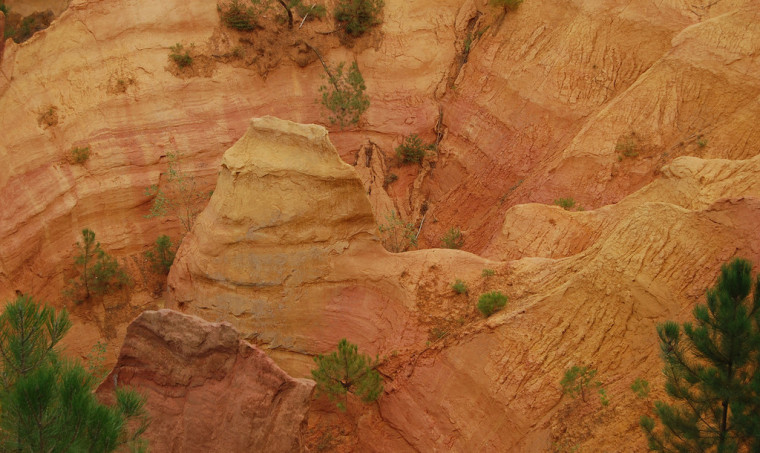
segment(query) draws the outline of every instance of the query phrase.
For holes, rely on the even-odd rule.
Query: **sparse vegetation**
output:
[[[165,189],[161,189],[158,185],[153,185],[147,188],[145,194],[154,197],[150,212],[146,217],[150,218],[168,216],[176,216],[187,233],[190,231],[197,217],[203,209],[211,194],[199,190],[199,184],[195,177],[181,170],[181,153],[167,153],[168,163],[167,184]]]
[[[0,380],[0,399],[2,406],[0,413],[0,447],[1,451],[57,452],[72,451],[111,452],[121,448],[127,451],[145,451],[147,445],[140,437],[149,425],[143,397],[131,390],[120,388],[115,391],[116,403],[112,408],[101,404],[94,392],[100,381],[77,361],[60,357],[57,346],[72,326],[65,309],[58,313],[46,306],[42,306],[27,295],[19,295],[15,301],[7,303],[0,318],[0,352],[2,363],[2,376]]]
[[[77,303],[87,300],[93,295],[103,295],[132,283],[130,277],[114,258],[103,251],[99,242],[95,242],[95,233],[86,227],[82,232],[82,241],[76,244],[79,253],[75,258],[75,264],[80,270],[79,280],[71,280],[68,287],[65,291],[66,295]]]
[[[508,297],[499,291],[494,291],[485,293],[480,296],[477,305],[478,309],[486,318],[505,307],[508,300]]]
[[[699,148],[703,148],[707,146],[707,140],[704,136],[700,135],[699,135],[697,139],[697,144]]]
[[[443,328],[439,327],[433,327],[430,331],[430,336],[434,340],[438,340],[442,339],[448,335],[449,331]]]
[[[34,12],[25,17],[19,14],[13,13],[10,7],[4,4],[0,4],[0,10],[4,10],[5,18],[5,27],[3,35],[3,40],[10,38],[17,43],[22,43],[28,40],[37,32],[46,29],[52,22],[55,18],[53,12],[49,10],[42,12],[40,11]]]
[[[75,147],[71,149],[71,153],[73,162],[77,164],[83,164],[89,159],[90,155],[90,146],[83,147]]]
[[[160,235],[157,239],[152,249],[145,252],[145,256],[149,263],[153,272],[163,275],[167,275],[174,260],[176,252],[176,249],[172,243],[171,239],[166,235]]]
[[[579,395],[584,402],[586,401],[586,392],[591,388],[601,388],[601,383],[593,380],[598,370],[588,368],[587,366],[577,367],[579,366],[573,366],[565,372],[564,378],[559,382],[562,387],[563,393],[575,398]],[[600,392],[604,399],[606,399],[606,393]]]
[[[441,239],[441,242],[444,248],[453,249],[459,249],[463,246],[464,242],[464,237],[460,229],[456,227],[452,227],[447,231]]]
[[[44,110],[38,117],[38,123],[44,127],[45,126],[50,127],[55,126],[59,123],[58,112],[57,114],[58,108],[55,106],[51,106]]]
[[[397,180],[398,180],[398,175],[394,173],[390,173],[385,177],[384,182],[384,187],[388,186]]]
[[[425,144],[417,134],[412,134],[405,137],[404,141],[396,149],[396,153],[397,157],[402,164],[409,163],[421,163],[428,151],[435,149],[435,144]]]
[[[326,17],[327,11],[325,6],[321,4],[316,4],[306,5],[300,0],[292,0],[291,3],[292,7],[295,9],[298,16],[302,18],[302,23],[308,21],[316,19],[320,20]]]
[[[175,63],[179,68],[184,68],[192,65],[194,59],[190,55],[188,51],[184,49],[183,44],[178,43],[170,48],[171,52],[169,56]]]
[[[258,17],[271,7],[268,0],[250,0],[250,4],[244,4],[239,0],[233,0],[228,3],[218,3],[217,6],[223,24],[228,27],[240,31],[253,31],[258,25]]]
[[[665,389],[672,402],[655,401],[654,406],[655,419],[644,415],[639,422],[647,435],[649,449],[660,451],[715,451],[719,452],[760,451],[760,277],[751,278],[752,264],[748,261],[737,258],[722,267],[716,285],[706,292],[707,304],[697,304],[693,311],[695,323],[687,322],[681,325],[671,320],[657,326],[666,381]],[[754,297],[749,297],[754,287]]]
[[[649,383],[647,380],[640,378],[636,378],[632,384],[630,388],[639,399],[646,399],[649,394]]]
[[[370,28],[381,23],[380,16],[384,4],[384,0],[339,0],[333,12],[335,18],[347,35],[354,37],[360,36]]]
[[[633,158],[638,156],[638,142],[636,134],[632,132],[630,135],[619,139],[615,147],[615,150],[620,153],[622,157],[626,157]]]
[[[321,93],[321,102],[331,113],[328,118],[331,123],[337,124],[342,128],[354,124],[358,124],[361,116],[369,107],[370,103],[369,97],[365,94],[366,86],[364,80],[355,60],[344,74],[345,61],[330,69],[324,65],[328,84],[324,84],[318,89]]]
[[[358,353],[358,347],[345,339],[341,339],[338,345],[338,350],[327,355],[319,355],[314,358],[317,368],[311,371],[312,376],[317,384],[317,393],[327,395],[340,409],[345,412],[347,393],[351,393],[361,398],[366,404],[377,400],[383,391],[382,377],[375,369],[378,363],[378,359],[373,360],[367,355]],[[339,401],[342,396],[345,401]]]
[[[492,269],[483,269],[481,274],[484,278],[493,276],[494,274],[495,276],[495,271]]]
[[[458,279],[451,285],[453,290],[458,294],[467,294],[468,292],[468,288],[465,282],[460,279]]]
[[[576,206],[576,202],[573,198],[569,197],[567,198],[561,198],[554,200],[553,204],[554,204],[566,210],[569,210]]]
[[[600,387],[598,390],[598,393],[600,397],[600,403],[605,407],[609,405],[609,399],[604,388]]]
[[[410,222],[405,222],[399,217],[395,211],[392,211],[390,215],[385,215],[387,223],[379,225],[379,230],[382,236],[384,246],[389,251],[396,253],[405,251],[412,247],[417,245],[414,225]]]

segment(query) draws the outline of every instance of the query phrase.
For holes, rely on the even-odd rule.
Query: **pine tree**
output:
[[[563,389],[563,393],[567,394],[574,398],[579,394],[584,402],[586,401],[586,393],[589,388],[600,388],[601,383],[593,380],[597,372],[595,369],[591,369],[586,366],[581,367],[574,366],[569,369],[567,369],[563,378],[560,383]],[[606,394],[603,395],[606,399]]]
[[[120,288],[130,283],[130,279],[125,270],[119,266],[116,260],[105,252],[95,240],[95,233],[87,228],[82,231],[83,241],[76,244],[80,254],[75,257],[75,263],[81,270],[79,281],[72,280],[66,293],[79,302],[89,299],[93,294],[100,295],[106,294],[114,288]],[[80,292],[80,289],[84,291],[84,298],[78,298],[74,295]]]
[[[156,273],[166,275],[168,274],[173,263],[176,253],[174,246],[169,236],[165,235],[162,235],[158,237],[152,250],[145,252],[146,259],[148,260],[151,265],[151,269]]]
[[[133,391],[118,389],[116,395],[116,406],[110,407],[100,404],[94,394],[97,380],[78,363],[60,359],[55,348],[71,325],[65,310],[59,313],[47,307],[40,307],[31,297],[23,295],[6,305],[4,313],[0,317],[0,365],[2,369],[0,391],[0,451],[59,452],[78,451],[101,452],[113,451],[122,444],[139,450],[146,447],[139,437],[147,427],[147,416],[144,409],[144,399]]]
[[[345,410],[345,403],[337,400],[343,395],[345,401],[348,392],[358,396],[366,403],[376,401],[379,397],[383,390],[382,379],[379,373],[375,369],[378,363],[377,358],[373,362],[368,355],[358,354],[358,346],[350,343],[345,339],[341,339],[338,345],[338,351],[327,355],[319,355],[314,358],[317,368],[311,371],[313,377],[317,384],[317,391],[321,394],[326,394],[331,400],[336,402],[339,409]]]
[[[656,327],[661,343],[661,354],[665,364],[666,392],[676,403],[655,402],[654,412],[662,427],[656,426],[655,420],[649,417],[642,417],[641,424],[646,433],[650,450],[687,452],[710,451],[725,452],[746,451],[759,452],[760,446],[760,277],[754,283],[754,298],[749,298],[752,287],[751,264],[743,259],[736,259],[723,266],[716,285],[707,292],[707,305],[696,305],[693,313],[697,323],[684,323],[682,328],[677,323],[669,321]]]
[[[151,218],[169,216],[176,216],[186,232],[190,232],[196,219],[203,209],[211,196],[211,192],[201,192],[200,187],[200,182],[191,174],[182,169],[182,156],[179,152],[175,153],[167,153],[168,167],[166,174],[166,184],[164,188],[154,185],[148,187],[145,192],[146,196],[154,197],[150,211],[146,218]]]

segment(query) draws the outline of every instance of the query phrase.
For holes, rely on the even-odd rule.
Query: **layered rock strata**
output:
[[[457,271],[463,276],[479,273],[487,261],[459,251],[427,251],[393,256],[384,250],[376,234],[377,229],[369,201],[355,169],[341,160],[322,126],[301,125],[268,117],[252,120],[248,131],[223,157],[217,186],[209,203],[182,244],[169,277],[169,287],[174,306],[210,320],[229,320],[252,341],[264,344],[286,369],[304,372],[311,363],[310,354],[333,349],[340,339],[346,337],[372,354],[385,353],[415,344],[427,337],[424,320],[417,319],[419,282],[426,278],[442,281],[427,298],[450,293],[447,282]],[[435,275],[425,275],[426,269],[435,269]]]
[[[294,452],[302,450],[303,429],[314,385],[313,381],[293,378],[283,371],[259,349],[244,341],[229,323],[209,323],[198,318],[167,310],[144,312],[130,324],[116,365],[97,392],[104,400],[111,400],[114,386],[132,387],[145,396],[151,424],[145,434],[153,451],[172,452],[246,451]]]

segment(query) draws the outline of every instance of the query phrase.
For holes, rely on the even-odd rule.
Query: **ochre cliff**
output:
[[[385,251],[376,235],[376,225],[367,195],[354,169],[341,160],[322,126],[305,126],[268,117],[252,120],[248,131],[223,157],[218,182],[211,200],[182,244],[169,277],[169,291],[175,307],[211,320],[229,320],[252,341],[265,345],[287,370],[304,372],[312,362],[310,354],[334,349],[341,338],[348,338],[372,354],[386,354],[427,339],[426,321],[416,316],[421,281],[428,279],[443,282],[429,289],[428,298],[448,296],[456,275],[478,275],[488,262],[465,252],[436,250],[394,255]]]
[[[337,39],[318,34],[332,29],[329,21],[308,22],[291,40],[313,39],[330,63],[356,58],[365,77],[372,103],[359,128],[333,131],[332,140],[345,161],[397,174],[399,180],[387,186],[384,173],[365,179],[379,220],[393,208],[419,224],[423,203],[428,212],[419,237],[422,247],[439,246],[442,233],[454,225],[465,230],[465,249],[482,252],[499,228],[507,208],[525,202],[547,203],[559,197],[573,197],[589,209],[616,201],[655,178],[658,168],[677,156],[747,158],[756,154],[758,69],[751,50],[757,47],[758,2],[734,0],[715,4],[706,0],[698,2],[574,2],[529,1],[511,13],[476,2],[387,3],[382,27],[346,50]],[[34,287],[44,299],[57,299],[71,272],[72,247],[83,227],[93,228],[106,249],[121,257],[136,256],[161,232],[177,237],[182,233],[176,219],[145,219],[150,201],[144,188],[163,181],[167,152],[182,152],[186,170],[211,187],[222,152],[244,133],[249,118],[268,114],[305,123],[321,122],[325,112],[315,102],[323,70],[314,58],[305,58],[298,47],[287,47],[270,68],[229,62],[227,56],[243,36],[221,27],[215,3],[203,0],[150,2],[128,7],[116,0],[95,2],[73,1],[52,26],[19,46],[9,41],[0,66],[0,127],[4,132],[0,156],[7,164],[0,172],[2,262],[0,297],[10,297],[15,289]],[[418,133],[427,141],[438,141],[438,151],[422,166],[394,167],[393,149],[408,133]],[[167,54],[177,41],[192,49],[203,77],[177,77]],[[70,148],[88,144],[93,153],[84,166],[70,163]],[[354,156],[369,140],[377,147],[366,162]],[[269,35],[277,30],[272,17],[261,37],[279,43]],[[40,119],[53,108],[57,122],[50,126]]]
[[[70,352],[83,356],[98,339],[108,339],[112,352],[125,336],[127,321],[144,309],[168,305],[239,329],[191,321],[193,335],[176,334],[187,347],[157,333],[128,340],[124,350],[150,371],[153,352],[172,365],[160,382],[120,361],[119,381],[149,388],[157,411],[178,425],[156,425],[152,439],[169,449],[193,444],[222,452],[252,443],[204,445],[195,433],[216,434],[198,418],[181,425],[182,403],[215,421],[215,406],[195,378],[217,389],[251,385],[243,375],[248,366],[293,382],[260,357],[264,352],[295,377],[307,376],[312,354],[330,350],[344,336],[381,359],[386,391],[377,403],[342,418],[323,399],[311,403],[309,444],[341,431],[339,451],[545,451],[552,448],[597,451],[644,451],[638,419],[663,392],[654,325],[667,319],[687,320],[726,260],[741,255],[760,267],[760,128],[760,3],[755,0],[567,0],[527,0],[508,14],[482,0],[386,1],[382,25],[345,47],[330,20],[307,22],[302,30],[287,32],[269,15],[262,30],[246,35],[222,27],[214,0],[73,1],[53,24],[23,43],[0,42],[0,300],[9,300],[18,289],[62,307],[61,288],[74,276],[75,245],[83,228],[92,228],[104,248],[130,267],[137,285],[124,293],[71,308],[76,323],[66,340]],[[142,273],[141,256],[161,233],[180,239],[184,231],[175,217],[147,218],[152,199],[144,190],[153,184],[166,185],[168,153],[182,153],[182,169],[214,194],[192,232],[185,236],[169,281],[169,297],[154,297]],[[371,104],[358,126],[342,130],[301,125],[259,116],[270,115],[297,122],[324,124],[325,110],[316,103],[324,69],[299,40],[315,44],[329,63],[356,60],[364,75]],[[609,407],[563,398],[558,384],[565,369],[573,364],[594,366],[611,399]],[[380,246],[376,226],[393,209],[416,225],[422,250],[392,255]],[[411,132],[438,146],[420,165],[399,165],[392,150]],[[511,299],[506,309],[484,321],[474,307],[480,293],[502,289]],[[213,374],[200,337],[221,335],[224,376]],[[434,249],[450,227],[464,230],[466,251]],[[156,319],[183,326],[176,314],[151,314],[130,331],[163,332]],[[191,50],[196,64],[180,71],[167,55],[176,42]],[[628,388],[635,377],[648,378],[654,389],[650,401],[636,400]],[[245,425],[250,414],[226,399],[226,419]],[[88,144],[93,152],[85,164],[72,163],[70,149]],[[550,203],[569,196],[586,210],[565,211]],[[13,7],[55,3],[63,10],[63,0],[5,1]],[[456,278],[467,282],[470,293],[458,295],[450,288]],[[231,57],[239,45],[245,57]]]
[[[240,339],[240,335],[227,323],[210,323],[194,317],[167,310],[144,312],[130,324],[116,365],[97,392],[106,401],[112,399],[114,386],[133,387],[146,398],[146,408],[150,416],[150,425],[146,433],[151,451],[171,452],[248,451],[292,452],[301,450],[307,412],[314,385],[313,381],[293,378],[283,371],[259,349]]]

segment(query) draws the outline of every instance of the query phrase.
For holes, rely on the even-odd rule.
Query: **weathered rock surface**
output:
[[[383,365],[387,391],[371,414],[356,422],[356,450],[544,451],[553,444],[593,451],[630,451],[644,446],[636,419],[649,408],[633,399],[627,387],[639,375],[662,388],[653,325],[666,319],[686,320],[724,261],[740,254],[759,264],[757,181],[760,61],[757,57],[760,4],[754,0],[529,1],[506,15],[482,1],[386,2],[383,26],[347,50],[329,37],[318,43],[329,63],[357,59],[373,102],[359,129],[330,132],[340,157],[360,168],[359,183],[321,145],[308,157],[294,151],[304,141],[325,142],[313,128],[297,129],[284,162],[270,149],[264,167],[251,166],[245,152],[225,164],[215,196],[194,233],[187,237],[172,276],[174,296],[186,309],[212,320],[228,320],[288,369],[304,376],[312,353],[330,349],[344,336],[368,352],[391,356]],[[182,151],[186,169],[212,188],[222,154],[245,132],[250,118],[268,114],[305,123],[319,122],[324,112],[316,104],[322,68],[284,57],[262,77],[245,62],[223,63],[241,36],[220,28],[215,2],[204,0],[137,2],[76,0],[51,26],[20,46],[8,41],[0,69],[0,300],[10,299],[18,288],[55,303],[70,272],[75,242],[84,226],[94,229],[105,249],[119,257],[138,257],[159,234],[180,235],[175,219],[145,219],[150,202],[144,188],[165,181],[166,153]],[[488,260],[457,251],[426,250],[398,255],[387,254],[377,243],[372,212],[358,192],[368,191],[377,219],[393,208],[418,221],[428,207],[420,238],[423,246],[437,246],[444,231],[456,225],[465,231],[465,248],[484,253]],[[570,364],[594,365],[612,398],[607,409],[562,399],[557,382]],[[392,149],[409,132],[439,143],[438,152],[421,166],[392,167]],[[201,77],[176,77],[167,53],[176,42],[195,45]],[[483,322],[473,308],[480,292],[503,289],[512,300],[504,312]],[[547,204],[560,197],[572,197],[589,210],[569,213]],[[93,154],[83,166],[70,163],[70,148],[89,143]],[[470,295],[455,295],[449,286],[458,277],[469,283]],[[306,23],[305,28],[329,33],[334,25],[330,21]],[[88,324],[71,344],[100,334]],[[92,309],[102,318],[112,311],[104,305]],[[480,277],[483,267],[496,270],[494,277]],[[52,108],[56,123],[40,120]],[[390,171],[398,181],[386,184]]]
[[[130,324],[116,366],[97,391],[105,399],[112,398],[113,385],[133,387],[146,397],[146,407],[151,417],[151,423],[145,435],[152,451],[173,452],[250,451],[291,452],[302,450],[302,433],[314,385],[313,381],[293,378],[283,371],[259,349],[240,339],[239,333],[228,323],[211,323],[169,310],[145,311]]]
[[[377,432],[396,432],[412,450],[497,451],[502,449],[545,450],[558,441],[580,443],[588,448],[608,451],[612,445],[644,446],[636,421],[644,408],[627,389],[634,377],[642,376],[659,384],[660,369],[654,325],[667,319],[683,319],[713,281],[721,264],[736,255],[760,262],[760,237],[756,227],[760,214],[760,157],[741,161],[681,157],[662,169],[660,178],[615,205],[588,212],[567,212],[555,206],[525,205],[508,210],[502,233],[487,252],[491,264],[457,251],[437,250],[392,255],[380,249],[368,223],[371,213],[353,170],[335,157],[322,129],[267,118],[253,121],[248,133],[225,155],[217,191],[183,246],[170,279],[174,295],[186,310],[213,319],[229,319],[269,348],[275,358],[298,374],[309,364],[289,357],[333,348],[337,337],[356,338],[362,348],[385,355],[392,350],[406,351],[402,358],[389,358],[382,369],[389,378],[374,421],[356,428],[357,448],[383,452],[390,444],[377,443]],[[562,399],[558,384],[565,369],[575,364],[593,366],[617,402],[606,410]],[[511,299],[507,309],[483,321],[471,311],[478,293],[503,289]],[[475,297],[457,301],[448,287],[456,277],[467,281]],[[434,347],[422,346],[421,326],[438,327]],[[587,422],[597,410],[607,414],[608,422]],[[493,278],[478,275],[486,266],[499,269]],[[440,322],[460,318],[462,324]],[[318,181],[329,176],[330,186]]]
[[[760,117],[760,67],[754,51],[760,46],[760,4],[754,1],[739,0],[728,2],[623,2],[527,2],[495,24],[489,14],[479,17],[472,34],[491,25],[471,46],[466,63],[442,103],[446,135],[441,146],[444,156],[418,192],[429,200],[432,212],[441,222],[424,230],[421,236],[434,246],[447,227],[457,225],[469,233],[465,249],[482,251],[501,225],[502,213],[512,206],[528,202],[547,203],[562,197],[572,197],[588,209],[616,202],[654,179],[660,167],[679,155],[713,158],[746,159],[758,154],[759,130],[753,126]]]
[[[414,4],[388,2],[381,30],[346,50],[336,40],[319,42],[329,62],[356,58],[364,73],[372,103],[360,130],[334,131],[332,138],[345,161],[355,162],[354,152],[369,139],[388,157],[405,134],[418,133],[428,142],[440,137],[436,166],[383,168],[400,176],[390,187],[384,187],[385,173],[365,180],[380,220],[392,207],[418,222],[423,202],[430,208],[420,236],[422,246],[438,246],[443,232],[455,225],[466,231],[465,249],[482,252],[502,225],[504,211],[515,205],[572,196],[589,208],[617,201],[653,179],[658,168],[679,154],[747,159],[755,154],[758,83],[756,57],[758,3],[750,0],[682,2],[568,2],[530,2],[503,17],[502,10],[476,2],[449,1]],[[0,156],[7,165],[0,169],[0,199],[6,208],[0,214],[0,298],[11,297],[15,289],[34,288],[42,298],[57,299],[70,271],[74,245],[82,228],[93,228],[106,249],[121,257],[140,254],[161,233],[180,236],[180,228],[175,219],[145,219],[150,201],[144,188],[161,182],[168,151],[185,155],[185,169],[202,178],[210,189],[221,154],[244,132],[249,118],[267,114],[305,123],[320,122],[322,108],[315,104],[322,70],[316,62],[304,67],[284,56],[264,80],[243,65],[221,63],[240,37],[220,27],[215,3],[202,0],[150,2],[128,7],[116,0],[73,1],[54,24],[21,45],[9,43],[0,67]],[[170,70],[169,47],[178,42],[192,44],[209,77],[177,78]],[[70,148],[90,144],[93,154],[84,166],[69,163]],[[639,150],[619,162],[616,146],[633,134]],[[54,106],[59,120],[53,127],[40,122],[40,115]],[[304,27],[326,32],[331,26],[327,22],[312,22]],[[62,6],[64,1],[40,2]]]
[[[456,275],[478,274],[488,261],[459,251],[426,251],[396,256],[385,251],[378,240],[370,203],[355,169],[341,160],[322,126],[302,125],[268,117],[252,120],[248,131],[223,157],[217,186],[211,200],[182,244],[169,277],[169,290],[176,307],[211,320],[228,320],[253,341],[266,345],[286,370],[303,373],[312,364],[310,354],[332,350],[341,338],[347,338],[370,353],[387,353],[427,339],[425,320],[416,319],[418,285],[426,269],[436,269],[434,278],[444,283],[433,290],[442,296],[451,292],[447,285]]]
[[[508,211],[503,232],[494,242],[489,257],[535,256],[511,261],[505,277],[498,284],[509,289],[511,300],[506,310],[450,340],[446,348],[432,352],[394,376],[394,388],[380,406],[382,417],[391,423],[420,451],[439,449],[493,451],[545,451],[559,444],[591,451],[645,451],[637,419],[648,410],[648,403],[637,400],[628,388],[636,377],[646,377],[662,395],[662,378],[655,325],[668,319],[689,320],[694,302],[704,302],[704,291],[713,284],[721,265],[738,255],[760,263],[760,157],[742,161],[710,160],[683,157],[664,168],[662,177],[617,204],[591,212],[566,212],[557,207],[530,205],[516,207]],[[561,396],[559,382],[565,370],[573,365],[591,365],[614,401],[605,409],[596,399],[587,404]]]

